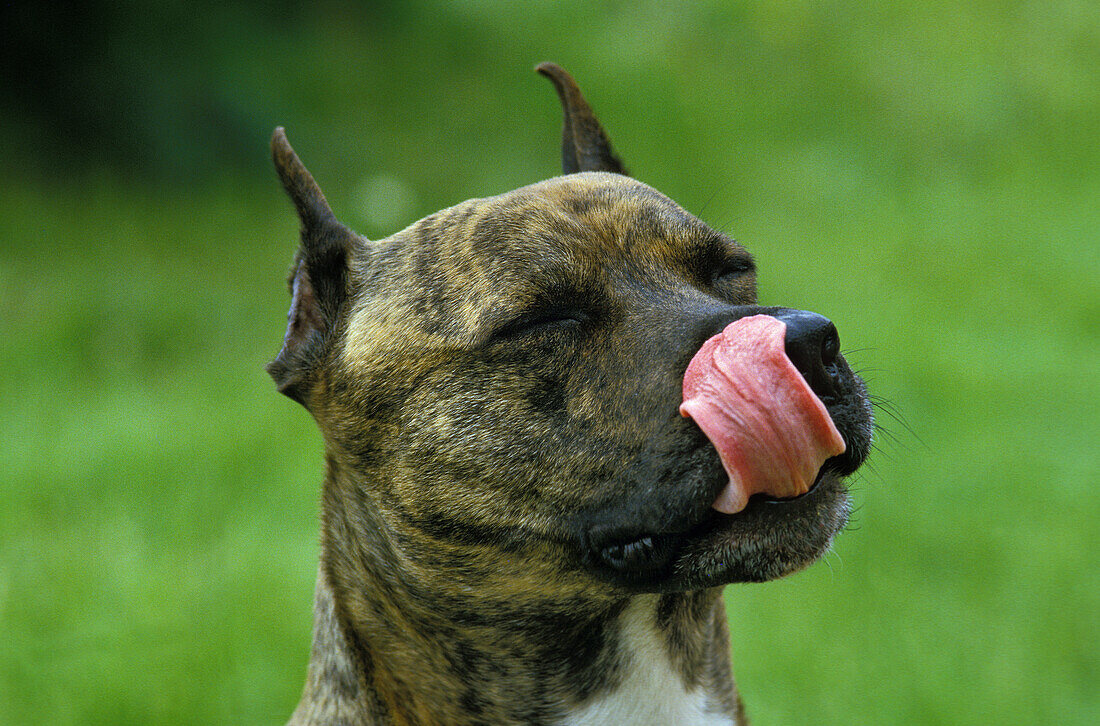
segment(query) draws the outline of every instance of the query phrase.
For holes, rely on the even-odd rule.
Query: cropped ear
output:
[[[563,173],[568,174],[581,171],[605,171],[628,175],[628,171],[613,151],[608,137],[572,76],[555,63],[545,62],[536,67],[536,71],[550,79],[557,90],[563,109],[564,120],[563,127],[562,156]]]
[[[288,278],[291,302],[282,350],[266,368],[280,392],[309,408],[309,396],[318,366],[327,351],[347,297],[347,265],[350,245],[355,241],[357,235],[337,221],[319,187],[287,141],[283,128],[279,126],[273,133],[271,147],[274,165],[284,188],[294,204],[301,223],[301,241]]]

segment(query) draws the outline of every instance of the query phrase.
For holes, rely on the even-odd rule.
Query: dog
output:
[[[325,463],[312,653],[304,692],[290,724],[745,724],[745,712],[731,673],[723,585],[782,577],[820,558],[848,519],[846,479],[865,460],[871,441],[871,411],[864,385],[838,352],[835,327],[819,314],[757,305],[755,264],[747,250],[629,175],[571,75],[549,62],[536,69],[552,81],[563,106],[562,176],[440,211],[385,239],[370,242],[341,224],[279,127],[271,139],[275,167],[301,221],[301,240],[288,280],[291,302],[282,350],[267,368],[279,391],[307,408],[323,434]],[[797,372],[776,374],[782,386],[805,386],[828,440],[803,487],[737,483],[771,475],[768,462],[745,474],[725,425],[686,400],[687,388],[751,385],[756,372],[733,353],[688,375],[703,351],[736,347],[741,324],[780,353],[761,356]],[[773,405],[748,400],[732,406],[768,416]],[[736,384],[712,383],[713,367],[728,369]]]

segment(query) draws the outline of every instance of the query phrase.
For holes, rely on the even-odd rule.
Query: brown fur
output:
[[[291,274],[292,303],[284,349],[269,368],[281,391],[307,406],[324,435],[327,466],[322,498],[322,552],[317,584],[314,647],[306,687],[293,724],[555,724],[616,693],[639,668],[625,613],[657,635],[679,691],[698,695],[706,710],[742,724],[744,715],[730,674],[727,625],[720,587],[730,581],[770,579],[806,565],[822,553],[846,519],[847,497],[840,477],[860,464],[869,443],[870,420],[862,385],[844,365],[830,410],[854,454],[825,471],[811,493],[778,507],[756,506],[727,519],[709,508],[724,479],[717,455],[696,427],[677,413],[683,369],[701,343],[736,317],[779,309],[756,306],[755,269],[748,252],[648,186],[629,178],[572,78],[546,63],[540,70],[555,82],[564,106],[563,166],[569,174],[492,198],[472,200],[437,213],[384,240],[371,243],[342,226],[281,132],[272,139],[276,166],[303,222],[302,243]]]

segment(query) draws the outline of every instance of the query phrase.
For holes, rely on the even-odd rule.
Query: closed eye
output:
[[[755,267],[751,259],[739,258],[732,258],[722,262],[720,265],[715,268],[712,278],[712,284],[720,284],[724,282],[736,280],[755,271]]]
[[[755,265],[752,257],[734,241],[722,235],[715,233],[706,237],[687,248],[690,269],[697,284],[714,287],[727,283],[738,282],[743,278],[755,272]]]
[[[581,311],[564,307],[560,308],[554,308],[536,310],[516,317],[499,328],[493,334],[493,338],[514,338],[520,336],[552,331],[581,325],[589,319],[589,315]]]

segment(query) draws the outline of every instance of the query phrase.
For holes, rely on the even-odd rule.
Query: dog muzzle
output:
[[[811,489],[825,460],[844,452],[847,446],[826,408],[785,352],[786,323],[767,315],[756,315],[731,322],[722,332],[706,341],[690,362],[684,375],[681,414],[694,420],[716,448],[730,481],[713,503],[713,509],[732,515],[746,508],[750,496],[760,494],[779,499],[798,497]]]

